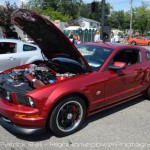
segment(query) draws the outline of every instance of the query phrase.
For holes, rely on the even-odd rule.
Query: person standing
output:
[[[77,32],[76,36],[77,44],[80,44],[82,42],[80,40],[80,36]]]
[[[74,35],[73,38],[73,44],[76,44],[74,45],[79,44],[81,43],[79,34],[78,33]]]
[[[96,33],[94,37],[94,42],[99,42],[100,40],[100,32],[98,31],[96,31]]]
[[[110,37],[110,42],[115,42],[114,34],[112,30]]]
[[[71,31],[68,36],[69,39],[73,39],[73,33]]]
[[[115,43],[120,43],[120,38],[118,34],[114,36],[114,39]]]
[[[72,43],[73,40],[73,33],[71,31],[68,36],[68,37]]]

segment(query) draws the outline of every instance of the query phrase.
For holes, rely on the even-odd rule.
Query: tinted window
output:
[[[148,60],[150,60],[150,52],[146,52],[147,61]]]
[[[125,49],[127,50],[123,50],[116,54],[112,61],[111,62],[110,66],[111,65],[112,65],[116,62],[122,62],[126,63],[127,66],[133,65],[139,63],[141,63],[142,62],[141,53],[139,50]]]
[[[111,53],[112,51],[112,49],[107,48],[98,46],[90,45],[81,45],[83,44],[79,45],[81,44],[77,45],[76,46],[81,54],[82,54],[88,63],[93,69],[93,70],[98,71],[101,67],[103,64],[107,59]]]
[[[37,50],[37,48],[33,46],[27,45],[23,45],[23,51],[32,51]]]
[[[16,51],[16,43],[6,42],[1,42],[0,45],[0,54],[13,53],[17,52]]]

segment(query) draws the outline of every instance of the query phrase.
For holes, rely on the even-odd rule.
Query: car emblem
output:
[[[102,92],[101,91],[97,91],[96,94],[96,96],[100,95]]]

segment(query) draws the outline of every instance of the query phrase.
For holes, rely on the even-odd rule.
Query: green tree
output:
[[[84,1],[80,0],[29,0],[29,3],[23,8],[27,8],[36,10],[41,13],[46,15],[50,16],[51,20],[52,18],[56,19],[61,18],[61,20],[65,20],[67,21],[69,19],[76,19],[81,16],[82,17],[83,17],[95,20],[99,22],[100,22],[102,7],[101,2],[98,2],[98,12],[94,13],[91,13],[91,9],[89,5],[87,6],[88,5],[82,2]],[[106,13],[106,24],[108,24],[108,16],[110,13],[110,9],[111,7],[109,3],[108,4],[107,2],[105,11]],[[56,16],[56,17],[54,16],[55,14]],[[64,15],[64,19],[63,17]]]
[[[68,15],[63,15],[61,12],[55,11],[51,8],[47,8],[49,9],[41,10],[39,9],[35,11],[38,11],[39,13],[50,17],[51,20],[60,20],[66,22],[72,19],[72,17]]]
[[[149,10],[147,5],[144,3],[142,3],[142,6],[134,9],[133,18],[133,29],[135,30],[139,30],[139,31],[142,35],[148,31],[149,30],[150,20],[150,10]]]
[[[64,15],[69,16],[74,19],[77,18],[79,9],[80,9],[80,5],[82,4],[82,0],[42,0],[44,1],[38,0],[30,0],[28,4],[25,7],[37,9],[39,9],[39,8],[43,10],[53,9],[53,11],[60,12]]]
[[[138,7],[133,9],[133,30],[138,30],[142,35],[148,31],[150,30],[149,25],[150,27],[150,10],[149,10],[147,5],[144,3],[142,3],[142,6]],[[122,30],[129,29],[130,27],[130,11],[124,11],[122,10],[118,11],[112,10],[110,15],[108,19],[108,24],[113,28],[119,29]]]
[[[46,2],[45,4],[43,0],[29,0],[28,3],[27,3],[24,5],[22,5],[23,8],[28,9],[39,9],[44,10],[42,9],[47,8],[49,3],[47,4]]]
[[[81,3],[78,11],[78,16],[85,17],[85,18],[89,18],[89,15],[91,10],[90,5],[84,4],[86,3]]]
[[[130,17],[129,12],[126,12],[122,10],[118,11],[114,11],[114,9],[111,13],[111,15],[109,17],[109,25],[113,28],[119,29],[122,30],[128,29],[130,24]]]
[[[16,4],[15,3],[11,5],[9,2],[10,1],[6,2],[5,1],[5,6],[0,6],[0,25],[2,28],[4,32],[8,32],[13,31],[13,24],[11,22],[11,14],[13,10],[17,8]]]
[[[58,5],[57,10],[58,11],[62,12],[62,14],[71,16],[73,19],[77,18],[78,17],[78,13],[80,8],[80,6],[82,2],[81,0],[62,0],[64,1],[60,0],[56,0],[58,1],[57,7]]]

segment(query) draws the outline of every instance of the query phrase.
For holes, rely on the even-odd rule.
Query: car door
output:
[[[17,65],[18,63],[16,57],[16,55],[14,54],[4,54],[0,55],[0,71],[2,71],[8,69]]]
[[[106,105],[132,97],[139,94],[142,90],[144,77],[146,68],[144,68],[141,62],[142,62],[141,51],[137,49],[123,49],[115,55],[109,64],[105,72],[104,73],[105,79],[106,77],[105,86],[105,103]],[[126,67],[122,69],[115,70],[109,69],[109,66],[116,61],[117,62],[124,62],[126,63]]]
[[[11,42],[1,42],[0,45],[0,71],[2,71],[15,66],[18,64],[18,60],[16,58],[16,54],[15,50],[17,46],[17,43]]]
[[[138,37],[137,40],[137,44],[141,45],[145,45],[146,41],[145,40],[143,37]]]

